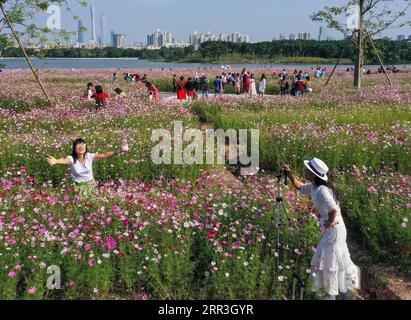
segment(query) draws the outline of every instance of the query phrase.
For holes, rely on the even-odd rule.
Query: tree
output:
[[[13,43],[12,42],[9,36],[5,35],[0,35],[0,56],[2,56],[2,53],[5,48],[12,46]]]
[[[25,49],[21,40],[22,36],[27,38],[33,41],[37,41],[42,44],[49,42],[49,35],[54,35],[56,43],[59,43],[70,40],[70,33],[69,33],[63,29],[56,31],[52,30],[48,27],[42,27],[32,22],[38,12],[46,12],[50,5],[54,4],[60,6],[67,3],[67,0],[0,0],[0,9],[2,16],[0,19],[0,34],[2,34],[4,29],[9,29],[13,38],[14,38],[21,50],[34,76],[50,105],[55,105],[48,93],[40,78],[35,70],[30,58]],[[87,0],[78,0],[82,5],[87,6]],[[17,27],[23,31],[21,32],[17,31]],[[78,17],[74,16],[72,17],[78,20]],[[67,5],[67,11],[71,11],[70,10]]]
[[[364,60],[363,51],[364,46],[367,45],[367,38],[364,36],[368,36],[368,41],[372,41],[372,37],[380,36],[382,32],[388,29],[398,27],[403,27],[411,24],[410,21],[400,21],[405,15],[411,4],[411,0],[401,0],[395,1],[397,7],[394,9],[390,9],[389,3],[394,1],[384,0],[347,0],[346,4],[341,6],[329,7],[327,6],[323,9],[313,14],[310,18],[314,21],[327,23],[328,28],[334,29],[343,33],[347,37],[351,37],[346,27],[345,22],[340,19],[346,12],[349,6],[354,5],[359,5],[360,9],[359,29],[355,30],[352,37],[356,47],[356,58],[354,84],[355,88],[361,88],[361,71]]]

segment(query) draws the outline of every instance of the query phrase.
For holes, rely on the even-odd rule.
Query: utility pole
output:
[[[354,86],[358,89],[362,88],[361,87],[362,64],[363,58],[363,31],[364,23],[363,19],[364,9],[364,1],[366,0],[359,0],[360,12],[360,16],[358,33],[357,44],[357,54],[355,67],[354,82]]]

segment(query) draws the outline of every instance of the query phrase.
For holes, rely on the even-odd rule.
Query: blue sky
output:
[[[280,33],[295,33],[307,31],[312,33],[313,37],[317,38],[320,24],[310,21],[309,16],[314,12],[328,6],[342,4],[344,0],[231,0],[211,1],[189,0],[94,0],[96,11],[96,22],[97,36],[100,31],[100,15],[104,14],[108,21],[108,31],[127,34],[129,44],[136,42],[146,42],[146,35],[155,31],[157,28],[171,32],[177,40],[188,41],[188,35],[195,30],[201,33],[209,31],[215,34],[237,32],[249,34],[252,42],[271,41],[274,37],[278,39]],[[85,36],[85,40],[90,39],[90,9],[79,6],[76,0],[69,0],[72,11],[80,17],[88,30]],[[69,31],[76,30],[77,23],[63,10],[63,28]],[[401,30],[395,29],[385,33],[391,37],[395,37],[399,34],[411,35],[411,27],[406,27]],[[341,39],[341,35],[331,30],[327,30],[325,34]],[[407,18],[411,21],[411,12],[407,12]],[[391,1],[390,6],[399,5]]]

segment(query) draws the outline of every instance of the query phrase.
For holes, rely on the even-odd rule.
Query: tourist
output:
[[[133,80],[132,75],[128,73],[125,73],[124,80],[127,82],[132,82]]]
[[[249,95],[252,96],[257,96],[256,83],[256,79],[253,73],[252,75],[251,73],[250,80]]]
[[[202,77],[200,84],[202,93],[202,97],[204,98],[208,98],[209,88],[209,81],[206,75],[204,74]]]
[[[114,90],[117,95],[117,97],[124,98],[126,97],[126,95],[124,91],[119,88],[117,88]]]
[[[303,177],[311,183],[304,184],[293,176],[289,166],[284,165],[284,171],[300,194],[310,196],[314,205],[320,214],[320,225],[323,235],[311,261],[311,266],[313,281],[313,290],[319,299],[324,300],[335,300],[336,296],[341,293],[346,294],[348,289],[359,289],[360,270],[351,260],[346,240],[347,232],[341,212],[339,197],[338,193],[334,187],[330,184],[327,174],[329,169],[325,163],[319,159],[315,158],[310,161],[304,161],[306,169]]]
[[[173,93],[176,93],[177,89],[177,81],[178,83],[177,78],[177,77],[174,73],[172,81],[173,89]]]
[[[118,152],[110,152],[102,154],[97,154],[89,153],[86,143],[82,139],[78,139],[73,142],[72,152],[71,155],[65,158],[57,159],[51,156],[48,156],[47,160],[50,165],[53,166],[57,164],[70,166],[72,178],[74,183],[74,187],[79,195],[91,197],[94,193],[96,184],[93,174],[93,162],[99,160],[104,160],[122,153],[129,151],[129,147],[125,142]]]
[[[216,79],[214,82],[215,91],[215,95],[216,97],[218,93],[221,97],[222,89],[222,83],[221,76],[218,76],[217,74]]]
[[[147,94],[149,98],[150,101],[159,102],[161,97],[160,96],[159,91],[156,86],[152,83],[148,81],[145,84],[147,88]]]
[[[115,73],[117,72],[113,73],[112,82],[114,83],[116,81],[116,77],[117,73]]]
[[[259,97],[260,95],[263,99],[264,96],[267,84],[267,79],[265,74],[263,74],[260,80],[259,85]]]
[[[279,82],[280,88],[280,92],[282,96],[286,96],[288,93],[289,88],[289,84],[287,80],[287,77],[285,76],[283,76],[281,80]]]
[[[187,81],[186,86],[187,97],[188,103],[190,103],[192,102],[195,95],[195,91],[194,82],[190,76]]]
[[[221,78],[222,83],[222,87],[220,88],[222,88],[221,92],[224,93],[227,85],[227,77],[225,73],[223,71]]]
[[[239,73],[237,73],[234,78],[235,84],[235,90],[237,95],[240,95],[241,91],[241,78]]]
[[[250,74],[247,72],[246,72],[243,77],[243,82],[244,94],[247,95],[249,94],[250,86],[250,80],[251,82]]]
[[[177,83],[176,90],[177,94],[177,98],[180,102],[180,103],[187,98],[186,93],[186,84],[184,80],[184,76],[181,76],[179,81]]]
[[[106,93],[104,91],[102,87],[102,86],[99,85],[95,87],[95,92],[92,98],[94,98],[96,102],[96,110],[100,110],[106,107],[107,105],[107,100],[109,97],[110,96]]]
[[[297,79],[295,83],[295,96],[299,96],[299,95],[303,94],[304,88],[304,82],[299,75],[298,77],[297,75]]]
[[[303,93],[306,94],[311,93],[313,91],[312,87],[312,83],[310,78],[309,75],[306,79],[306,81],[304,85],[304,88]]]
[[[83,96],[85,98],[88,100],[91,100],[94,94],[95,94],[95,90],[94,86],[90,81],[87,85],[87,88]]]
[[[196,74],[194,81],[195,99],[197,97],[200,90],[201,84],[200,86],[201,81],[200,77]]]

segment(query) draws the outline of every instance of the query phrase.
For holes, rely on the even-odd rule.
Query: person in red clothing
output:
[[[147,91],[148,89],[147,93],[149,97],[150,100],[155,102],[159,102],[160,100],[160,96],[159,91],[154,84],[148,81],[146,83]]]
[[[91,97],[95,98],[96,102],[96,110],[102,109],[102,108],[106,107],[107,103],[107,98],[108,100],[109,96],[107,93],[104,92],[103,87],[99,85],[95,87],[95,94]]]
[[[180,102],[183,102],[181,101],[186,100],[186,84],[182,75],[177,83],[177,97]]]
[[[305,87],[305,83],[304,82],[301,78],[301,76],[297,76],[297,80],[295,84],[296,89],[295,94],[297,96],[302,95]]]
[[[190,104],[195,96],[195,91],[194,82],[191,77],[189,77],[186,84],[186,89],[188,101]]]

